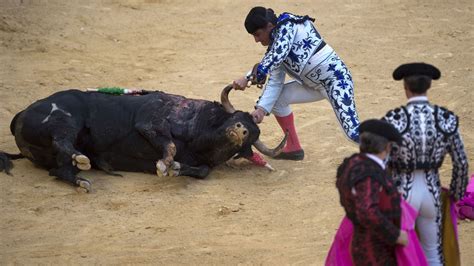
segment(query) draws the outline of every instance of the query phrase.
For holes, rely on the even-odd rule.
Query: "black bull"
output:
[[[76,176],[82,170],[87,170],[93,167],[112,174],[113,170],[156,173],[160,176],[169,175],[175,176],[182,175],[203,178],[207,176],[211,168],[228,160],[236,155],[247,157],[252,155],[251,145],[266,155],[275,156],[281,149],[286,139],[274,150],[267,149],[258,139],[260,132],[249,113],[234,110],[227,97],[231,87],[227,86],[221,94],[222,104],[215,102],[191,99],[158,91],[144,95],[136,96],[126,95],[118,96],[74,90],[62,91],[34,103],[16,115],[12,121],[10,128],[21,154],[15,155],[0,152],[0,171],[4,170],[8,173],[12,166],[9,160],[25,157],[41,167],[48,169],[50,174],[87,190],[91,189],[90,180]]]

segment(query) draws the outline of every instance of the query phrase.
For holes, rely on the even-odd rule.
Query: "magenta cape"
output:
[[[474,220],[474,175],[471,176],[471,177],[464,196],[456,205],[457,213],[459,218],[462,219],[467,219]]]
[[[417,216],[417,212],[407,202],[402,199],[401,204],[402,215],[401,220],[401,227],[408,232],[408,246],[403,246],[397,245],[396,250],[397,264],[401,266],[413,265],[426,266],[428,265],[422,248],[419,242],[415,229],[415,221]],[[344,266],[353,265],[350,250],[351,243],[353,232],[353,226],[351,221],[346,217],[344,217],[337,232],[325,263],[326,266]]]

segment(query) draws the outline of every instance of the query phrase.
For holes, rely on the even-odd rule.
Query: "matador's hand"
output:
[[[254,122],[258,124],[262,122],[266,114],[266,111],[261,108],[262,107],[257,107],[256,110],[253,111],[251,115],[252,115]]]
[[[396,243],[400,245],[405,246],[408,244],[408,236],[406,231],[402,230],[401,229],[400,234],[398,238]]]
[[[246,77],[242,77],[233,81],[233,88],[236,90],[245,90],[247,86],[248,81]]]

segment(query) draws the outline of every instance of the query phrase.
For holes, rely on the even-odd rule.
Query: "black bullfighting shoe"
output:
[[[274,157],[274,159],[285,160],[290,160],[299,161],[304,159],[304,150],[296,150],[298,151],[286,152],[282,152],[278,155]]]

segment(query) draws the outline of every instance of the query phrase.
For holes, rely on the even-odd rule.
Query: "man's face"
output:
[[[274,25],[270,23],[268,23],[266,27],[259,29],[252,34],[254,38],[256,43],[260,42],[263,46],[268,46],[270,43],[270,36],[271,32],[274,27]]]

